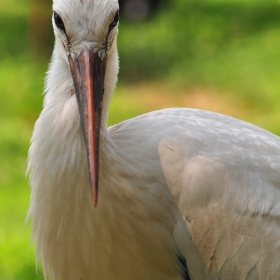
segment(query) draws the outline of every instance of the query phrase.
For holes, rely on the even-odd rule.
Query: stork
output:
[[[29,163],[31,190],[31,200],[29,214],[33,219],[33,237],[36,243],[38,259],[42,261],[45,277],[54,280],[129,280],[133,279],[146,280],[179,280],[188,279],[199,280],[230,279],[235,280],[280,279],[280,139],[275,135],[251,124],[223,115],[202,110],[177,108],[157,111],[145,114],[108,128],[107,124],[109,103],[117,81],[118,67],[117,40],[119,13],[118,0],[54,0],[52,21],[55,35],[55,45],[46,80],[45,96],[43,109],[36,123],[29,152]]]

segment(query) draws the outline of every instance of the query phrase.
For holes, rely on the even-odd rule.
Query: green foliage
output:
[[[173,7],[163,13],[158,13],[156,19],[142,24],[126,27],[126,31],[120,33],[119,39],[121,63],[121,74],[127,82],[134,82],[144,78],[149,79],[167,79],[183,85],[204,84],[208,86],[219,86],[239,90],[243,93],[264,90],[270,91],[272,87],[266,88],[268,81],[276,85],[274,89],[280,88],[276,73],[280,71],[280,50],[279,46],[280,20],[280,6],[278,2],[271,1],[260,4],[247,3],[243,4],[232,1],[196,1],[181,0]],[[259,93],[260,98],[264,97]]]
[[[121,63],[120,80],[130,83],[146,80],[156,80],[170,84],[177,88],[191,88],[197,85],[207,88],[213,88],[231,95],[237,95],[239,99],[246,103],[259,112],[259,116],[252,116],[249,120],[276,132],[280,133],[280,129],[277,123],[280,106],[279,97],[280,80],[278,76],[280,72],[280,8],[279,1],[252,1],[211,0],[197,1],[178,0],[169,4],[169,8],[158,13],[155,19],[142,24],[126,26],[124,21],[119,38],[120,59]]]
[[[230,0],[172,0],[151,19],[144,23],[130,24],[122,18],[120,27],[119,42],[121,69],[120,76],[120,85],[111,105],[110,124],[116,123],[144,111],[137,99],[135,104],[128,103],[123,94],[127,83],[156,81],[176,90],[201,85],[206,88],[214,88],[238,98],[260,113],[249,117],[250,120],[279,133],[280,107],[279,96],[280,80],[278,76],[280,72],[280,6],[278,1]],[[1,129],[0,148],[0,278],[4,280],[44,279],[41,272],[36,273],[34,249],[30,247],[30,224],[24,225],[29,201],[28,181],[25,176],[27,152],[34,123],[41,109],[44,74],[47,68],[47,61],[36,63],[29,50],[29,9],[27,0],[0,0],[1,5],[0,16],[1,31],[0,36],[0,125]]]

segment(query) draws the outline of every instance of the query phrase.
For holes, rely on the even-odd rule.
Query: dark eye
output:
[[[65,32],[65,27],[63,22],[59,15],[55,12],[54,11],[53,17],[54,15],[54,21],[57,27],[61,30]]]
[[[116,26],[118,24],[119,20],[119,11],[117,11],[114,18],[109,27],[110,29],[110,30]]]

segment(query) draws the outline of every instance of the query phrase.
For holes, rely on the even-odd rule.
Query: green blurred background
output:
[[[141,113],[160,108],[176,106],[195,107],[222,112],[254,123],[280,135],[280,2],[276,0],[172,0],[161,6],[154,15],[141,22],[133,23],[121,18],[119,40],[120,64],[121,68],[118,87],[110,107],[110,125]],[[40,264],[37,273],[35,263],[35,250],[30,244],[30,222],[24,224],[29,201],[28,180],[25,176],[27,153],[34,123],[42,107],[44,74],[46,70],[52,45],[50,20],[51,16],[51,8],[47,8],[38,0],[0,0],[0,94],[0,274],[0,280],[20,280],[43,279]],[[47,17],[49,24],[46,29],[43,24]]]

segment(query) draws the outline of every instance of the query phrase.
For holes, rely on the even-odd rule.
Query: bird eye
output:
[[[60,16],[55,12],[54,13],[54,21],[57,27],[61,30],[65,32],[65,27],[63,22]]]
[[[114,18],[110,25],[110,29],[114,28],[118,23],[119,21],[119,9],[116,13]]]

